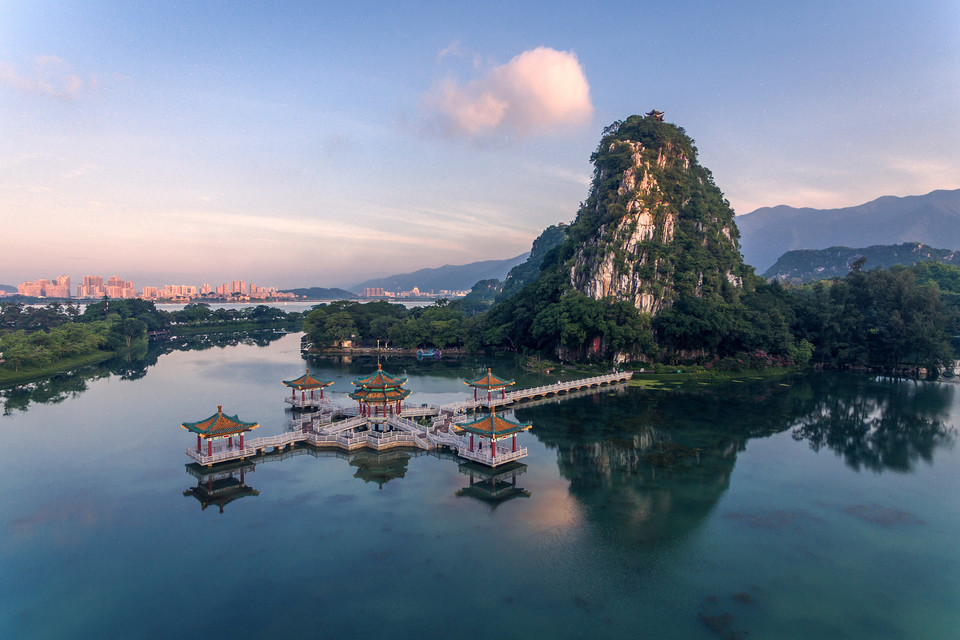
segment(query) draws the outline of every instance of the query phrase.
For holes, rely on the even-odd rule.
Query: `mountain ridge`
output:
[[[768,270],[779,257],[791,250],[808,249],[826,249],[837,246],[856,247],[891,245],[913,242],[960,250],[960,189],[946,190],[940,189],[922,195],[906,196],[882,196],[860,205],[830,209],[800,208],[783,205],[762,208],[736,217],[744,260],[759,272]]]
[[[895,245],[874,245],[869,247],[857,248],[838,246],[818,250],[810,249],[792,250],[781,256],[773,266],[761,275],[766,278],[772,278],[783,282],[800,283],[845,276],[851,269],[850,264],[861,258],[865,260],[861,267],[865,270],[876,268],[888,268],[895,265],[910,265],[922,262],[932,261],[960,266],[960,252],[954,250],[933,248],[918,242]]]
[[[468,290],[479,281],[490,279],[503,280],[511,269],[527,259],[529,252],[524,253],[509,259],[480,261],[461,265],[444,265],[440,267],[419,269],[413,272],[393,275],[380,278],[374,278],[346,288],[352,292],[361,294],[364,288],[382,288],[392,291],[408,291],[416,287],[423,291],[456,290]]]

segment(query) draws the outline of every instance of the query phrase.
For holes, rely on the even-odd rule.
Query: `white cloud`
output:
[[[428,119],[441,134],[453,137],[484,138],[506,136],[546,135],[588,124],[593,111],[589,93],[589,84],[574,52],[564,52],[545,47],[539,47],[520,54],[505,64],[494,67],[463,85],[455,78],[446,79],[424,96],[423,103]]]

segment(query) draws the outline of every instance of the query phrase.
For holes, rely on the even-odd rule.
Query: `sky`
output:
[[[609,123],[656,108],[695,139],[700,158],[738,214],[777,204],[823,208],[851,206],[885,195],[907,196],[960,187],[960,3],[955,1],[725,2],[483,2],[61,2],[0,0],[0,284],[66,275],[118,275],[142,285],[216,283],[240,279],[266,286],[350,286],[372,277],[522,254],[546,226],[573,219],[592,178],[589,157]]]

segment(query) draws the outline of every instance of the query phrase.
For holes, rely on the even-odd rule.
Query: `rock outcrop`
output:
[[[571,228],[565,264],[571,287],[592,298],[630,301],[641,311],[655,315],[672,304],[680,295],[732,297],[741,286],[746,271],[740,255],[733,211],[713,181],[710,172],[698,164],[695,146],[683,129],[650,116],[632,116],[607,128],[598,148],[591,158],[595,166],[591,191]]]

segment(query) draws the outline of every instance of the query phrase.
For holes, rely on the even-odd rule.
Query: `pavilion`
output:
[[[213,440],[228,439],[226,450],[233,449],[233,436],[239,436],[239,449],[243,449],[244,432],[258,428],[259,424],[254,422],[243,422],[236,415],[230,416],[223,413],[222,406],[218,406],[217,413],[201,421],[190,423],[182,423],[181,426],[197,435],[197,453],[202,455],[201,440],[207,441],[207,456],[212,456],[214,452],[213,447]]]
[[[285,386],[291,387],[292,391],[291,397],[288,401],[295,407],[304,408],[313,408],[319,403],[315,397],[315,390],[320,389],[319,402],[324,401],[324,388],[333,384],[333,381],[320,380],[315,378],[310,375],[309,369],[307,369],[305,374],[295,379],[282,381]],[[301,397],[298,404],[296,393],[299,389],[301,393]],[[307,399],[306,392],[309,391],[309,402]]]
[[[530,429],[533,424],[515,422],[498,415],[495,410],[481,418],[472,422],[454,425],[460,430],[469,433],[469,440],[468,451],[458,453],[463,457],[480,462],[489,466],[496,466],[516,459],[525,455],[525,450],[518,450],[516,437],[518,433]],[[497,442],[506,438],[512,438],[512,445],[509,451],[500,450],[498,456]],[[487,452],[483,450],[483,439],[490,440]],[[477,448],[475,448],[475,440],[474,436],[478,437]]]
[[[497,391],[501,391],[501,399],[505,398],[505,387],[515,384],[515,380],[508,380],[500,378],[492,373],[492,371],[489,367],[487,373],[481,377],[471,381],[466,381],[463,383],[474,388],[474,400],[478,400],[477,393],[478,389],[487,391],[488,399],[488,403],[492,398],[492,392]]]
[[[400,415],[402,407],[402,401],[410,395],[411,391],[402,387],[408,379],[390,375],[382,370],[382,365],[378,364],[377,371],[372,375],[351,381],[358,389],[348,395],[358,402],[360,415],[367,417],[368,421],[376,423],[385,423],[389,413]]]

